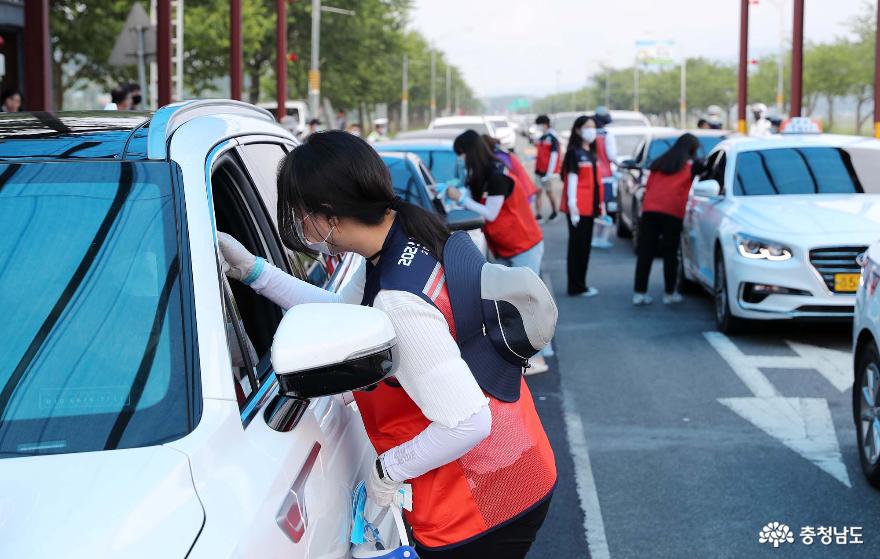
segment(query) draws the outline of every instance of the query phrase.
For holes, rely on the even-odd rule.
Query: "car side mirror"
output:
[[[694,196],[710,198],[719,196],[721,189],[719,182],[714,179],[709,179],[698,182],[693,188],[693,192]]]
[[[619,161],[618,167],[629,170],[634,170],[638,168],[636,161],[630,158],[625,158]]]
[[[266,421],[274,430],[289,431],[302,415],[302,404],[312,398],[332,395],[373,386],[392,374],[396,347],[396,334],[389,318],[380,310],[364,306],[333,303],[297,305],[286,312],[275,334],[271,350],[271,360],[279,385],[278,395],[266,409]]]
[[[455,231],[464,231],[480,229],[484,226],[485,222],[484,218],[475,212],[465,209],[457,209],[449,212],[446,216],[447,224],[450,230]]]

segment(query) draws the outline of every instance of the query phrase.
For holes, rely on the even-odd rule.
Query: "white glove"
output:
[[[220,252],[222,271],[229,277],[243,282],[251,273],[258,259],[246,249],[242,244],[229,234],[217,231]]]
[[[570,210],[569,216],[571,223],[573,227],[577,227],[579,223],[580,219],[580,217],[579,213],[575,210]]]
[[[549,183],[551,179],[551,175],[549,173],[547,174],[539,177],[540,182],[543,184]]]
[[[377,469],[374,465],[370,470],[370,475],[366,483],[367,496],[380,507],[387,507],[394,504],[401,508],[403,504],[403,494],[400,490],[404,483],[391,480],[386,474],[385,479],[380,479]]]

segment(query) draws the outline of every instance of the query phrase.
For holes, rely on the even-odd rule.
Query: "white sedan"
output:
[[[876,242],[858,259],[861,267],[861,276],[858,289],[853,327],[854,364],[853,405],[853,416],[855,423],[861,465],[867,480],[875,487],[880,489],[880,351],[880,294],[877,289],[880,282],[880,242]]]
[[[745,319],[839,319],[852,317],[860,270],[855,258],[880,235],[880,142],[860,137],[811,134],[792,134],[759,139],[739,137],[722,142],[708,157],[708,170],[694,186],[683,225],[681,277],[683,288],[698,282],[715,296],[716,321],[720,331],[735,331]]]
[[[0,544],[3,557],[262,558],[350,558],[351,494],[356,483],[368,476],[376,458],[357,411],[341,402],[338,368],[346,356],[379,346],[382,367],[345,364],[366,387],[387,371],[393,334],[387,317],[363,306],[306,305],[284,312],[240,282],[228,282],[218,266],[216,231],[230,232],[252,252],[295,274],[299,265],[280,243],[275,221],[277,200],[274,171],[296,141],[267,111],[242,103],[221,100],[179,103],[150,114],[4,114],[2,121],[0,214],[5,230],[0,253],[9,264],[0,275],[0,304],[9,318],[0,328]],[[319,269],[313,278],[319,284],[340,286],[353,271],[343,262],[330,279]],[[327,385],[317,391],[296,382],[303,368]],[[386,542],[396,542],[391,513],[378,526]]]

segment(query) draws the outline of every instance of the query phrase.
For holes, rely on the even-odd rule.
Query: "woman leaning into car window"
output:
[[[286,309],[301,303],[334,302],[372,305],[387,313],[396,331],[399,354],[396,375],[371,390],[354,393],[367,432],[379,456],[367,484],[368,496],[381,506],[400,506],[400,484],[412,484],[413,511],[406,512],[421,558],[470,557],[524,558],[546,515],[556,478],[555,465],[543,429],[499,442],[493,418],[495,411],[510,409],[482,390],[460,353],[442,306],[425,297],[425,278],[417,276],[418,263],[439,267],[448,232],[443,223],[431,214],[394,196],[388,171],[377,153],[362,139],[338,130],[312,134],[283,160],[278,177],[280,230],[285,245],[292,250],[322,254],[358,253],[368,261],[353,281],[339,293],[330,293],[295,278],[250,253],[230,235],[218,234],[224,272]],[[526,387],[517,413],[527,413],[530,423],[541,427]],[[445,294],[445,287],[440,287],[426,291]]]

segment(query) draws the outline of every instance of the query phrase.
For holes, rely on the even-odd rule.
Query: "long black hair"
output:
[[[467,130],[455,138],[453,148],[456,154],[465,156],[465,163],[468,173],[467,184],[471,191],[473,199],[480,200],[484,192],[485,184],[500,162],[495,156],[480,135],[475,130]]]
[[[698,138],[694,135],[690,133],[685,133],[680,136],[673,145],[673,146],[653,161],[650,166],[650,170],[657,171],[667,174],[674,174],[681,170],[687,162],[695,157],[700,144]]]
[[[578,149],[583,147],[584,140],[579,130],[589,121],[596,121],[591,117],[583,115],[576,118],[572,126],[570,135],[563,161],[561,171],[561,175],[564,181],[568,174],[578,172],[578,164],[575,152]],[[595,141],[589,145],[589,152],[595,152]]]
[[[405,233],[432,251],[438,258],[442,258],[443,247],[449,236],[448,227],[437,216],[394,195],[389,171],[377,152],[365,140],[343,131],[331,130],[309,135],[303,144],[297,147],[286,156],[281,164],[277,178],[278,198],[278,220],[281,237],[285,246],[294,251],[312,253],[296,231],[295,222],[308,214],[320,214],[326,217],[349,218],[366,225],[379,225],[390,210],[396,211]]]

